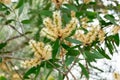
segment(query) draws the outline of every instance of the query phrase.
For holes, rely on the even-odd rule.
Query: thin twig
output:
[[[5,65],[8,71],[10,71],[10,69],[8,65],[7,66],[7,62],[4,62]]]
[[[18,16],[13,8],[11,6],[10,10],[12,11],[16,18],[16,20],[19,24],[21,28],[22,32],[25,32],[23,30],[23,26],[20,21]]]
[[[12,29],[16,31],[22,36],[24,36],[27,40],[31,40],[25,35],[24,35],[16,29],[13,25],[9,25]]]
[[[56,66],[49,61],[46,61],[53,66],[56,70],[64,74],[66,74],[57,68],[56,67]]]
[[[73,64],[71,66],[67,72],[66,73],[68,74],[74,66],[75,65],[78,58],[79,58],[79,54],[74,60]]]
[[[28,33],[23,33],[25,34],[15,36],[10,38],[5,41],[8,42],[15,39],[22,37],[25,35],[30,34]]]
[[[70,73],[71,75],[74,79],[74,80],[78,80],[76,78],[68,67],[66,67]]]
[[[19,72],[15,69],[13,70],[18,74],[20,79],[23,80],[23,79]],[[10,63],[13,68],[14,66],[14,65],[10,60],[9,63]]]
[[[67,80],[69,80],[69,79],[68,75],[65,75]]]
[[[25,59],[16,57],[8,55],[0,55],[1,58],[6,58],[11,59],[22,60],[27,60]]]
[[[0,51],[0,54],[8,53],[12,53],[18,51],[20,49],[24,48],[25,46],[25,44],[21,44],[23,45],[18,45],[18,47],[16,47],[12,50],[8,51]]]

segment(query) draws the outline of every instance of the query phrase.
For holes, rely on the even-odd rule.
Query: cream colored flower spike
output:
[[[91,2],[91,0],[83,0],[84,3],[87,4]]]
[[[6,4],[10,4],[11,2],[11,0],[0,0],[1,3]]]
[[[60,29],[62,28],[62,23],[60,11],[57,11],[53,12],[53,21],[56,28],[57,26],[59,30]]]
[[[37,65],[41,63],[42,60],[47,60],[51,59],[52,53],[52,47],[48,44],[46,45],[42,42],[37,42],[33,40],[32,41],[31,39],[29,43],[34,52],[34,58],[30,60],[25,61],[23,64],[24,67],[32,67]]]
[[[55,5],[57,9],[60,8],[60,7],[64,1],[65,0],[52,0],[52,1]]]
[[[112,30],[113,34],[117,34],[120,30],[120,26],[114,26]]]
[[[60,11],[56,11],[54,12],[53,13],[53,21],[52,23],[52,19],[48,18],[48,17],[43,20],[43,22],[45,26],[46,27],[42,29],[40,33],[41,36],[46,37],[52,40],[53,41],[54,41],[58,38],[63,39],[67,37],[71,34],[72,30],[74,30],[75,29],[77,24],[78,24],[78,22],[77,17],[76,19],[74,15],[74,18],[72,15],[72,18],[69,23],[68,23],[64,29],[62,29],[62,20],[61,16]],[[74,14],[75,16],[75,13]]]

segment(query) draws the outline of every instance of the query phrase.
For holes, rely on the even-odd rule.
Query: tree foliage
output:
[[[0,80],[5,80],[8,78],[11,80],[22,80],[26,79],[35,80],[65,80],[63,79],[69,80],[68,74],[72,75],[73,80],[78,80],[86,78],[87,80],[91,77],[90,68],[96,69],[102,72],[102,70],[98,68],[91,64],[93,62],[97,62],[98,59],[107,59],[111,60],[111,56],[117,51],[117,47],[119,47],[120,41],[119,35],[120,25],[119,11],[120,5],[117,1],[111,1],[111,4],[105,5],[102,0],[93,0],[95,1],[89,0],[19,0],[15,2],[11,2],[10,0],[0,0],[0,57],[0,62],[1,68],[2,73],[6,74],[8,76],[0,76]],[[71,70],[76,66],[78,66],[80,71],[79,73],[80,77],[78,78]],[[15,68],[17,65],[18,69]]]

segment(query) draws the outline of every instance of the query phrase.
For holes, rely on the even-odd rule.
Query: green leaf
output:
[[[38,12],[41,13],[39,14],[46,16],[52,16],[52,11],[44,10],[42,10]]]
[[[49,70],[49,71],[46,77],[45,76],[45,80],[47,80],[51,73],[52,73],[53,69]]]
[[[97,51],[96,50],[92,50],[91,55],[92,56],[96,59],[101,59],[106,58],[102,55]]]
[[[81,66],[82,72],[86,77],[87,78],[89,78],[89,74],[86,68],[80,63],[79,64],[80,68]]]
[[[76,33],[76,29],[72,30],[69,36],[67,37],[70,37],[72,36]]]
[[[108,14],[104,16],[106,19],[111,20],[109,21],[115,25],[116,25],[115,19],[113,15],[110,15]]]
[[[76,56],[80,54],[81,53],[77,50],[71,49],[70,48],[66,54],[67,55],[72,56]]]
[[[101,55],[102,54],[105,58],[110,59],[111,59],[105,52],[103,48],[101,47],[102,48],[97,47],[97,49]]]
[[[88,51],[84,51],[84,55],[85,59],[89,62],[93,62],[94,61],[95,63],[96,59],[95,61],[95,56],[91,55],[93,54]]]
[[[80,41],[72,38],[66,38],[66,40],[72,43],[78,44],[82,44]]]
[[[84,11],[81,10],[81,11],[76,12],[76,17],[80,17],[80,16],[84,15]]]
[[[30,79],[29,76],[29,75],[34,74],[36,74],[38,68],[38,71],[40,67],[38,65],[37,67],[33,67],[31,68],[24,74],[23,78],[26,79]]]
[[[30,22],[30,20],[28,19],[24,20],[22,20],[21,23],[25,24],[29,24]]]
[[[106,40],[105,43],[111,55],[113,55],[113,47],[112,43],[108,40]]]
[[[43,61],[40,66],[41,67],[45,67],[49,69],[53,69],[55,66],[57,68],[61,66],[58,64],[57,63],[59,59],[49,59],[51,60]]]
[[[101,72],[105,72],[101,69],[99,69],[99,68],[94,66],[89,63],[88,63],[90,67],[91,67]]]
[[[2,62],[2,58],[0,56],[0,64]]]
[[[63,21],[64,25],[68,23],[69,23],[70,19],[70,17],[67,17],[69,16],[65,13],[61,16],[63,17]]]
[[[103,27],[104,26],[105,27],[112,24],[111,22],[106,22],[98,15],[100,14],[97,14],[97,18],[102,26]]]
[[[7,44],[8,43],[0,43],[0,50],[4,48]]]
[[[56,56],[59,52],[60,48],[60,41],[61,40],[57,39],[54,44],[53,46],[52,57],[54,60]]]
[[[40,26],[39,28],[34,35],[34,39],[37,41],[40,41],[40,32],[42,28]],[[46,41],[45,39],[44,42]],[[46,37],[46,39],[47,39],[47,38]]]
[[[39,75],[41,67],[40,69],[40,65],[39,64],[36,68],[35,79],[36,80],[36,79]]]
[[[16,20],[13,19],[9,19],[11,20],[8,20],[4,23],[7,25],[11,23],[11,22]]]
[[[69,4],[64,4],[64,5],[67,9],[71,11],[72,10],[76,12],[77,10],[76,6]]]
[[[75,0],[77,4],[78,6],[79,4],[79,0]]]
[[[22,7],[19,7],[18,15],[20,16],[22,13],[24,9],[24,5],[20,6]]]
[[[69,46],[64,43],[61,44],[64,49],[69,50],[71,48]]]
[[[86,11],[85,12],[86,16],[91,19],[93,19],[97,17],[97,13],[96,12]]]
[[[0,76],[0,80],[7,80],[4,76]]]
[[[101,72],[105,72],[103,70],[98,68],[98,67],[93,66],[91,67]]]
[[[66,66],[68,66],[74,61],[75,57],[71,56],[69,56],[67,57],[65,62]]]
[[[120,43],[119,35],[118,33],[113,36],[116,46],[117,44],[118,48]]]
[[[59,70],[58,79],[56,80],[64,80],[65,76],[66,75],[61,74],[61,72]]]
[[[10,13],[10,11],[8,10],[6,10],[5,15],[9,15]]]
[[[0,3],[0,11],[7,11],[9,9],[11,9],[5,5],[6,4]]]
[[[24,0],[19,0],[17,6],[15,7],[16,9],[19,8],[24,4]]]

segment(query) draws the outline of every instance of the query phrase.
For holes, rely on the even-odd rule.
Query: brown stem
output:
[[[8,42],[15,39],[22,37],[30,33],[23,33],[25,34],[15,36],[10,38],[5,41]]]
[[[57,68],[56,67],[56,66],[49,61],[47,61],[48,63],[52,65],[55,69],[63,74],[66,74]]]
[[[24,36],[27,40],[31,40],[25,35],[24,35],[16,29],[13,25],[9,25],[12,29],[16,31],[22,36]]]
[[[66,67],[70,73],[71,75],[74,79],[74,80],[78,80],[76,78],[68,67]],[[68,74],[68,73],[67,72],[67,74]]]
[[[68,75],[65,75],[67,80],[69,80],[69,79]]]
[[[1,58],[13,59],[18,60],[27,60],[25,59],[16,57],[8,55],[0,55]]]
[[[15,69],[14,71],[18,74],[20,79],[23,80],[23,79],[19,72]],[[13,68],[14,66],[14,65],[10,60],[9,63],[10,63]]]

